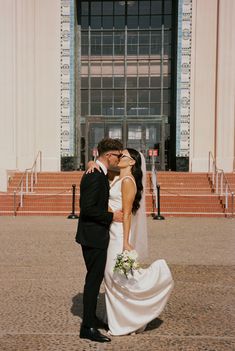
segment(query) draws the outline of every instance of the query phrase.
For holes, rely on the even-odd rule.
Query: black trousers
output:
[[[107,256],[107,249],[101,249],[84,246],[82,246],[82,250],[85,263],[87,270],[85,281],[83,296],[83,325],[87,327],[96,327],[96,315],[97,299],[99,294],[100,286],[103,279]]]

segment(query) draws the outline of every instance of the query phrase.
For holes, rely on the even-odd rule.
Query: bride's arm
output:
[[[87,164],[87,168],[88,168],[86,172],[87,173],[93,173],[95,169],[96,169],[101,172],[99,165],[94,161],[90,160]]]
[[[129,241],[131,224],[132,211],[132,207],[134,200],[136,192],[136,190],[133,181],[127,178],[122,181],[122,198],[123,218],[123,235],[124,233],[123,240],[123,251],[126,250],[130,251],[134,248],[130,245]]]

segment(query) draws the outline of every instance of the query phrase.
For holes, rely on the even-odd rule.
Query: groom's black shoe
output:
[[[80,333],[80,338],[84,339],[88,339],[92,341],[101,342],[110,342],[111,340],[111,339],[104,335],[100,333],[98,329],[94,328],[84,327],[86,326],[81,326]]]
[[[107,331],[109,330],[108,324],[107,324],[101,320],[97,317],[96,318],[95,323],[95,327],[99,329],[103,329]]]

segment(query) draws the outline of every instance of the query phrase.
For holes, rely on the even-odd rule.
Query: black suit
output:
[[[107,249],[109,241],[109,228],[113,218],[113,214],[108,211],[109,189],[109,182],[103,171],[100,172],[95,169],[95,172],[90,174],[84,174],[81,181],[80,188],[80,215],[76,237],[76,241],[82,245],[83,255],[87,270],[83,298],[83,325],[87,327],[96,327],[96,311],[97,299],[101,283],[103,279],[107,254]]]

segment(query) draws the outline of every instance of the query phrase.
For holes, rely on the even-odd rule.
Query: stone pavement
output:
[[[110,344],[101,344],[79,339],[82,305],[82,291],[85,272],[80,247],[74,241],[74,237],[77,221],[59,217],[0,217],[0,237],[1,241],[0,264],[0,351],[63,351],[97,350],[173,351],[177,350],[194,351],[206,350],[211,351],[228,351],[235,350],[235,317],[234,313],[235,301],[234,273],[235,259],[234,251],[235,245],[235,220],[220,218],[168,218],[164,221],[153,221],[150,217],[148,221],[150,249],[149,262],[157,258],[165,258],[171,268],[175,282],[175,288],[163,313],[149,324],[145,332],[134,336],[113,337]],[[98,314],[102,314],[104,306],[104,295],[102,286],[99,302]]]

